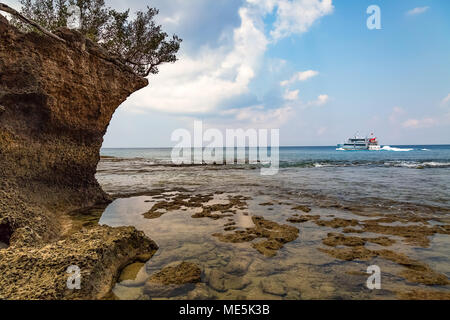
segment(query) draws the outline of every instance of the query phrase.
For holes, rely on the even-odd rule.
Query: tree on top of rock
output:
[[[158,9],[147,7],[146,11],[137,11],[133,20],[129,18],[129,10],[120,12],[105,6],[104,0],[21,0],[22,7],[20,13],[27,18],[32,20],[49,31],[53,31],[61,27],[65,27],[70,16],[69,7],[75,4],[80,10],[80,32],[89,39],[103,47],[133,69],[135,73],[144,76],[158,73],[158,66],[163,63],[177,61],[176,54],[180,47],[181,39],[176,35],[169,37],[167,33],[163,32],[161,26],[155,23],[154,18],[159,13]],[[14,24],[24,31],[31,31],[35,28],[15,18]]]

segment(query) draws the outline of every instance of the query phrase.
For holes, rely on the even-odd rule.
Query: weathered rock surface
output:
[[[151,297],[167,297],[176,296],[192,290],[195,288],[195,283],[199,283],[201,280],[201,269],[195,264],[187,262],[183,262],[177,265],[165,267],[160,271],[149,278],[144,287],[144,293],[148,294]]]
[[[84,230],[65,239],[37,248],[33,247],[17,248],[13,250],[0,250],[0,274],[8,276],[0,276],[0,299],[99,299],[107,294],[115,282],[120,270],[131,260],[148,260],[158,247],[153,241],[145,237],[143,233],[131,227],[114,228],[103,226],[92,229]],[[66,272],[68,267],[73,265],[79,267],[81,275],[80,290],[70,290],[66,287],[70,275]]]
[[[229,233],[222,234],[218,233],[212,235],[223,242],[235,243],[250,242],[259,238],[265,238],[265,240],[252,243],[252,247],[259,251],[262,254],[268,257],[272,257],[276,255],[278,250],[279,250],[287,243],[296,240],[299,234],[299,229],[288,225],[281,225],[273,221],[271,221],[259,216],[253,216],[252,220],[255,226],[251,228],[246,228],[246,230],[239,230]]]
[[[142,233],[132,228],[114,229],[96,226],[80,232],[67,232],[72,229],[68,211],[110,200],[95,179],[96,166],[99,160],[99,152],[107,127],[116,108],[132,93],[148,84],[147,80],[137,75],[77,32],[64,29],[55,32],[65,43],[39,33],[23,33],[13,27],[0,14],[0,243],[0,298],[98,298],[112,283],[120,268],[141,254],[151,255],[157,246]],[[78,264],[82,269],[85,287],[75,292],[68,292],[65,288],[67,276],[65,269],[72,264]]]
[[[85,38],[79,33],[65,29],[58,30],[57,35],[66,40],[67,44],[36,33],[22,33],[0,19],[0,104],[4,109],[0,116],[0,176],[5,180],[16,182],[20,190],[39,191],[39,195],[34,200],[48,204],[54,203],[78,206],[82,204],[89,205],[107,198],[94,177],[99,159],[99,152],[107,127],[116,108],[132,93],[148,84],[147,80],[134,74],[127,67],[112,59],[99,47]]]

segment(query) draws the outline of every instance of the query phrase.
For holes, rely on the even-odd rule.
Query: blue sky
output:
[[[207,127],[224,128],[280,128],[280,145],[335,145],[357,131],[365,134],[374,131],[383,144],[449,144],[450,137],[450,1],[444,0],[245,0],[180,0],[134,1],[106,0],[109,6],[120,9],[130,8],[134,11],[149,5],[160,9],[159,21],[169,33],[176,33],[183,38],[180,60],[174,64],[162,66],[158,75],[149,76],[150,85],[130,97],[116,112],[105,137],[104,147],[162,147],[175,145],[170,140],[171,132],[178,128],[191,128],[194,120],[201,119]],[[378,5],[381,10],[381,30],[369,30],[365,24],[369,15],[365,12],[369,5]],[[17,7],[14,1],[5,2]]]

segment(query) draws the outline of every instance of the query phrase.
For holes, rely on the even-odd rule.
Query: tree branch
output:
[[[55,39],[64,43],[66,43],[66,41],[47,30],[35,22],[27,18],[14,9],[6,5],[7,4],[0,3],[0,10],[15,16],[22,21],[33,26],[44,34]]]

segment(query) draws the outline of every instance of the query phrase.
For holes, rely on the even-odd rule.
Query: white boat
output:
[[[359,137],[357,133],[353,138],[349,138],[344,144],[338,144],[337,146],[339,150],[362,150],[377,151],[381,150],[381,148],[377,139],[374,135],[373,133],[368,137]]]

